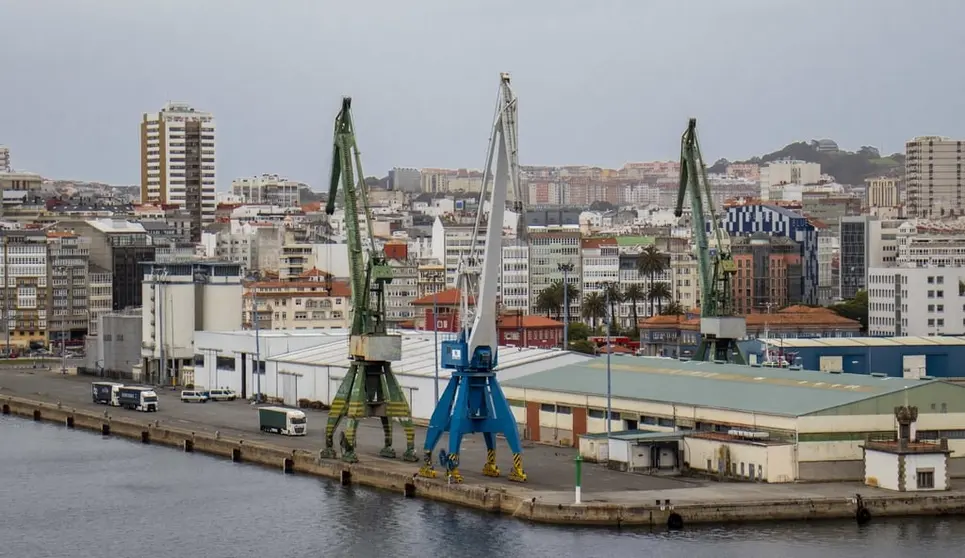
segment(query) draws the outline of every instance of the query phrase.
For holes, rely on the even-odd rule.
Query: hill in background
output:
[[[792,143],[777,151],[741,161],[729,161],[721,158],[708,168],[708,172],[717,173],[725,172],[727,165],[735,163],[751,163],[760,164],[783,159],[791,159],[820,164],[822,173],[833,175],[838,183],[851,185],[861,185],[865,179],[877,176],[903,176],[905,157],[903,153],[896,153],[882,157],[877,148],[870,146],[863,146],[856,152],[837,150],[818,149],[819,145],[823,146],[830,142],[823,140],[820,145],[815,139],[809,142],[798,142]]]

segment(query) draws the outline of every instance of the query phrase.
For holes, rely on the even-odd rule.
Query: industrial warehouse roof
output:
[[[790,416],[799,416],[911,387],[922,386],[928,381],[890,377],[882,378],[856,374],[830,374],[813,371],[766,368],[692,361],[680,361],[670,358],[618,356],[611,357],[611,392],[614,397]],[[606,396],[606,363],[604,358],[596,357],[588,361],[552,369],[503,382],[504,387],[533,389],[599,396]]]
[[[520,348],[499,347],[497,371],[501,381],[594,359],[583,354],[549,349]],[[402,360],[392,363],[392,371],[399,374],[421,376],[431,376],[435,375],[436,357],[440,349],[436,344],[433,332],[407,331],[402,333]],[[315,347],[274,356],[265,359],[279,363],[282,368],[287,363],[315,366],[325,366],[347,369],[350,363],[348,356],[348,336],[344,335],[341,339]],[[448,378],[450,374],[448,370],[439,368],[440,377]],[[451,334],[440,333],[439,342],[452,338]]]
[[[795,339],[761,339],[762,343],[789,348],[856,347],[911,346],[960,346],[965,345],[965,337],[943,336],[915,337],[909,335],[908,337],[842,337]]]

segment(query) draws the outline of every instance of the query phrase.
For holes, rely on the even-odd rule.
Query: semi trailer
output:
[[[155,412],[159,410],[158,401],[158,397],[153,388],[147,387],[122,386],[118,388],[118,394],[119,406],[128,409],[146,412]]]
[[[259,407],[259,413],[260,429],[264,432],[270,432],[292,436],[302,436],[306,435],[307,425],[307,421],[305,413],[299,410],[280,407]]]
[[[103,404],[113,406],[119,406],[119,389],[124,385],[116,382],[92,382],[92,401],[97,404]]]

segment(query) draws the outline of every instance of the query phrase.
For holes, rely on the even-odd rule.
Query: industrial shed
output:
[[[859,374],[882,373],[892,377],[917,378],[924,375],[940,378],[965,378],[965,338],[946,336],[924,337],[870,337],[761,340],[756,349],[759,362],[765,343],[774,351],[790,356],[787,360],[805,369],[827,371],[831,370]]]
[[[613,356],[610,375],[612,388],[610,424],[611,431],[687,432],[679,447],[689,468],[719,473],[720,461],[715,456],[727,453],[727,475],[747,476],[751,463],[755,465],[754,477],[774,482],[800,480],[863,480],[862,445],[868,438],[886,440],[896,437],[895,406],[916,405],[921,410],[917,424],[919,439],[948,438],[953,455],[948,464],[952,475],[965,475],[965,387],[942,381],[719,364],[650,357]],[[606,432],[606,359],[598,357],[501,382],[523,432],[532,440],[569,445],[586,433]]]

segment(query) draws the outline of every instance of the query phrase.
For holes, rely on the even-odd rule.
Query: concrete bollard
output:
[[[150,435],[149,431],[142,431],[141,434],[141,442],[144,444],[149,444],[150,442]]]
[[[343,486],[347,486],[351,484],[351,472],[346,469],[342,469],[340,473],[340,481]]]
[[[103,436],[109,436],[111,433],[110,424],[108,423],[103,423],[102,426],[101,431]]]
[[[231,458],[232,462],[241,462],[242,458],[241,457],[241,449],[239,448],[233,448],[231,451]]]
[[[72,415],[68,415],[70,416],[67,416],[65,421],[66,427],[70,428],[74,428],[74,418]]]
[[[33,420],[36,421],[40,421],[42,417],[41,415],[41,411],[38,409],[33,411]]]
[[[189,453],[193,452],[194,450],[194,444],[193,440],[185,439],[183,443],[183,448],[184,452]]]
[[[2,415],[9,415],[10,413],[10,406],[7,404],[3,404],[2,407]]]
[[[293,469],[294,463],[293,458],[287,457],[283,459],[282,469],[285,474],[293,474]]]

